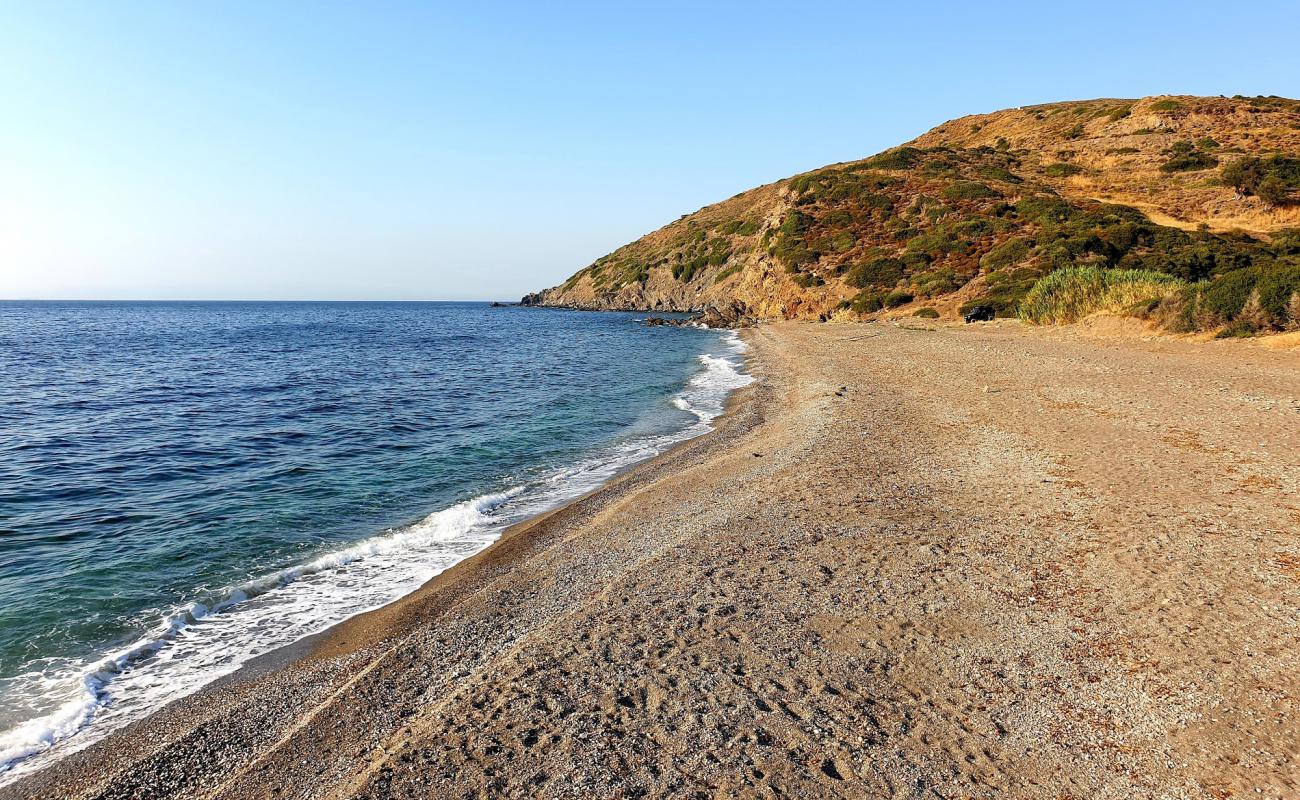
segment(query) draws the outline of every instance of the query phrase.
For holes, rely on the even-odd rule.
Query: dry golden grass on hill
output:
[[[1023,171],[1048,183],[1065,196],[1128,205],[1143,211],[1156,223],[1192,230],[1204,223],[1217,232],[1238,229],[1260,234],[1300,225],[1300,204],[1272,208],[1257,197],[1245,197],[1213,180],[1216,170],[1162,172],[1160,167],[1169,161],[1168,151],[1181,141],[1196,143],[1213,140],[1206,152],[1221,163],[1246,154],[1300,154],[1300,102],[1282,98],[1235,99],[1215,97],[1166,96],[1131,100],[1097,100],[1033,106],[965,117],[943,124],[909,143],[918,147],[995,147],[1002,138],[1013,151],[1027,151]],[[1073,164],[1083,170],[1073,175],[1052,175],[1051,164]]]
[[[1113,269],[1162,272],[1183,283],[1154,282],[1167,290],[1128,309],[1172,329],[1249,334],[1300,328],[1300,233],[1288,228],[1300,228],[1300,102],[1278,98],[1157,97],[1138,100],[1098,100],[1029,107],[961,118],[944,124],[903,146],[860,161],[838,164],[769,184],[692,213],[598,260],[559,286],[525,299],[532,304],[675,312],[726,305],[758,319],[860,318],[901,312],[955,316],[976,305],[990,305],[1000,317],[1022,313],[1022,300],[1039,281],[1061,269]]]

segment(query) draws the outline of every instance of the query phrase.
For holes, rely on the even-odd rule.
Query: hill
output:
[[[1123,301],[1123,310],[1156,317],[1174,330],[1216,329],[1237,333],[1300,326],[1300,224],[1300,102],[1279,97],[1216,98],[1169,96],[1131,100],[1109,99],[1025,107],[952,120],[897,148],[859,161],[837,164],[762,186],[688,215],[597,260],[558,286],[524,298],[527,304],[672,312],[726,306],[756,318],[822,319],[871,315],[887,310],[951,316],[978,303],[1035,321],[1055,321]]]

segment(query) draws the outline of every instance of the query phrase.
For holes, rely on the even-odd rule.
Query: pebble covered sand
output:
[[[332,629],[302,658],[257,665],[1,791],[0,798],[266,798],[658,797],[1107,798],[1294,797],[1300,794],[1300,463],[1300,354],[1243,343],[1088,337],[1077,330],[1037,330],[1006,323],[962,327],[909,321],[898,325],[769,324],[746,332],[757,383],[737,394],[719,430],[638,467],[581,500],[523,525],[403,600]]]

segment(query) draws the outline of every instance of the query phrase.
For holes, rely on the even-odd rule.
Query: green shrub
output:
[[[1126,270],[1091,267],[1072,267],[1055,271],[1039,279],[1020,302],[1018,312],[1021,319],[1036,324],[1062,324],[1072,322],[1099,311],[1125,312],[1139,304],[1163,297],[1186,285],[1171,275],[1147,270]]]
[[[1075,207],[1059,197],[1047,195],[1033,195],[1022,199],[1015,204],[1014,209],[1015,213],[1023,219],[1043,225],[1064,222],[1074,214]]]
[[[1107,118],[1111,123],[1127,117],[1131,115],[1132,109],[1131,105],[1123,105],[1111,109],[1106,115]]]
[[[942,267],[917,274],[913,280],[919,294],[928,297],[937,297],[954,291],[962,287],[972,276],[965,273],[960,274],[954,269],[947,267]]]
[[[1260,199],[1270,206],[1282,205],[1287,199],[1289,191],[1285,182],[1277,174],[1270,174],[1259,183],[1256,192]]]
[[[1023,183],[1023,178],[1000,166],[988,164],[977,166],[975,173],[977,176],[986,180],[992,180],[1015,184]]]
[[[706,266],[707,262],[706,258],[702,256],[698,256],[691,259],[678,262],[672,266],[672,273],[674,278],[686,282],[690,282],[696,273],[701,270]]]
[[[1084,126],[1081,122],[1072,127],[1064,134],[1066,139],[1073,140],[1081,138],[1084,134]]]
[[[1219,331],[1215,338],[1219,339],[1234,338],[1242,338],[1251,337],[1260,331],[1254,322],[1248,320],[1242,319],[1234,321]]]
[[[1229,322],[1243,310],[1253,291],[1258,277],[1256,269],[1245,269],[1233,271],[1193,288],[1197,299],[1197,310],[1202,316],[1202,324],[1208,327]]]
[[[1029,255],[1033,248],[1033,242],[1024,237],[1013,237],[996,246],[986,253],[980,260],[980,266],[987,271],[995,271],[1024,261]]]
[[[958,238],[953,231],[942,225],[936,225],[909,240],[906,248],[909,253],[924,253],[932,256],[937,254],[948,253],[965,253],[969,248],[969,243]]]
[[[1240,193],[1248,195],[1254,194],[1267,173],[1263,160],[1257,157],[1245,157],[1229,163],[1222,169],[1220,176],[1223,183],[1234,188]]]
[[[1255,288],[1261,311],[1268,316],[1272,325],[1279,328],[1292,326],[1300,322],[1300,316],[1296,315],[1297,308],[1296,297],[1300,290],[1300,262],[1287,265],[1279,265],[1260,269]]]
[[[1188,287],[1184,292],[1182,321],[1186,329],[1209,329],[1227,325],[1236,333],[1300,327],[1300,263],[1293,261],[1262,263],[1220,275],[1208,281]]]
[[[748,236],[757,233],[760,227],[760,223],[752,220],[745,220],[737,219],[722,224],[717,227],[718,232],[725,235],[741,235]]]
[[[816,256],[809,248],[804,240],[803,235],[811,226],[813,222],[812,218],[797,211],[791,211],[787,213],[777,231],[776,242],[771,251],[772,255],[790,272],[798,272],[802,265],[816,260]]]
[[[1181,141],[1175,143],[1169,151],[1170,159],[1160,166],[1160,170],[1167,173],[1187,171],[1197,171],[1207,169],[1218,165],[1218,160],[1214,157],[1197,149],[1196,145],[1189,141]]]
[[[930,156],[921,162],[919,174],[930,177],[960,178],[960,161],[945,155]]]
[[[863,164],[864,167],[872,169],[897,170],[909,169],[919,163],[922,155],[921,151],[915,148],[905,146],[890,150],[867,159]]]
[[[940,317],[940,313],[935,309],[931,307],[924,307],[916,311],[913,316],[923,318],[932,319],[936,319]]]
[[[933,261],[932,257],[925,253],[911,252],[903,254],[900,258],[905,268],[909,270],[922,270],[929,266]],[[1297,229],[1297,234],[1300,235],[1300,229]]]
[[[1000,270],[987,275],[985,288],[977,304],[990,305],[996,310],[996,316],[1005,317],[1014,316],[1020,302],[1046,270],[1042,265],[1034,264]]]
[[[1002,196],[998,192],[984,184],[972,181],[959,181],[950,184],[943,189],[941,194],[945,199],[954,200],[969,200]]]
[[[914,299],[911,293],[900,290],[888,293],[881,301],[884,306],[888,308],[894,308],[910,302]]]
[[[845,283],[856,288],[879,287],[889,287],[895,285],[904,275],[904,264],[896,258],[878,258],[866,263],[852,267],[845,273]]]
[[[953,233],[960,237],[977,238],[989,234],[997,230],[1004,230],[1008,224],[1002,220],[979,218],[960,221],[953,226]]]
[[[1151,104],[1149,108],[1153,111],[1170,111],[1182,108],[1182,103],[1175,100],[1160,100]]]
[[[1140,152],[1138,148],[1128,146],[1124,147],[1114,148],[1106,150],[1107,155],[1125,155],[1136,154]]]
[[[824,201],[834,203],[845,201],[872,191],[885,188],[894,183],[896,179],[865,170],[861,165],[847,168],[829,168],[795,177],[789,183],[791,190],[798,195],[797,204],[806,205]]]
[[[1068,177],[1078,174],[1084,171],[1081,166],[1064,162],[1059,162],[1048,165],[1045,169],[1045,172],[1048,176],[1061,178]]]
[[[719,238],[714,240],[706,257],[708,264],[714,266],[718,266],[724,263],[730,258],[732,251],[727,240]]]
[[[884,294],[878,290],[867,289],[855,296],[851,302],[850,307],[853,311],[859,314],[869,313],[879,311],[883,306],[882,302]]]
[[[1290,228],[1274,232],[1270,246],[1270,250],[1278,256],[1295,255],[1300,255],[1300,228]]]
[[[740,272],[743,267],[739,264],[734,264],[719,272],[714,279],[714,283],[720,283],[730,277]]]

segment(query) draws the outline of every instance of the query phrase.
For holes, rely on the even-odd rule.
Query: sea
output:
[[[732,332],[644,324],[638,314],[492,306],[486,303],[256,302],[31,302],[0,302],[0,785],[79,749],[265,654],[407,594],[443,570],[490,545],[507,526],[582,495],[630,466],[709,430],[731,391],[746,384],[742,343]]]

